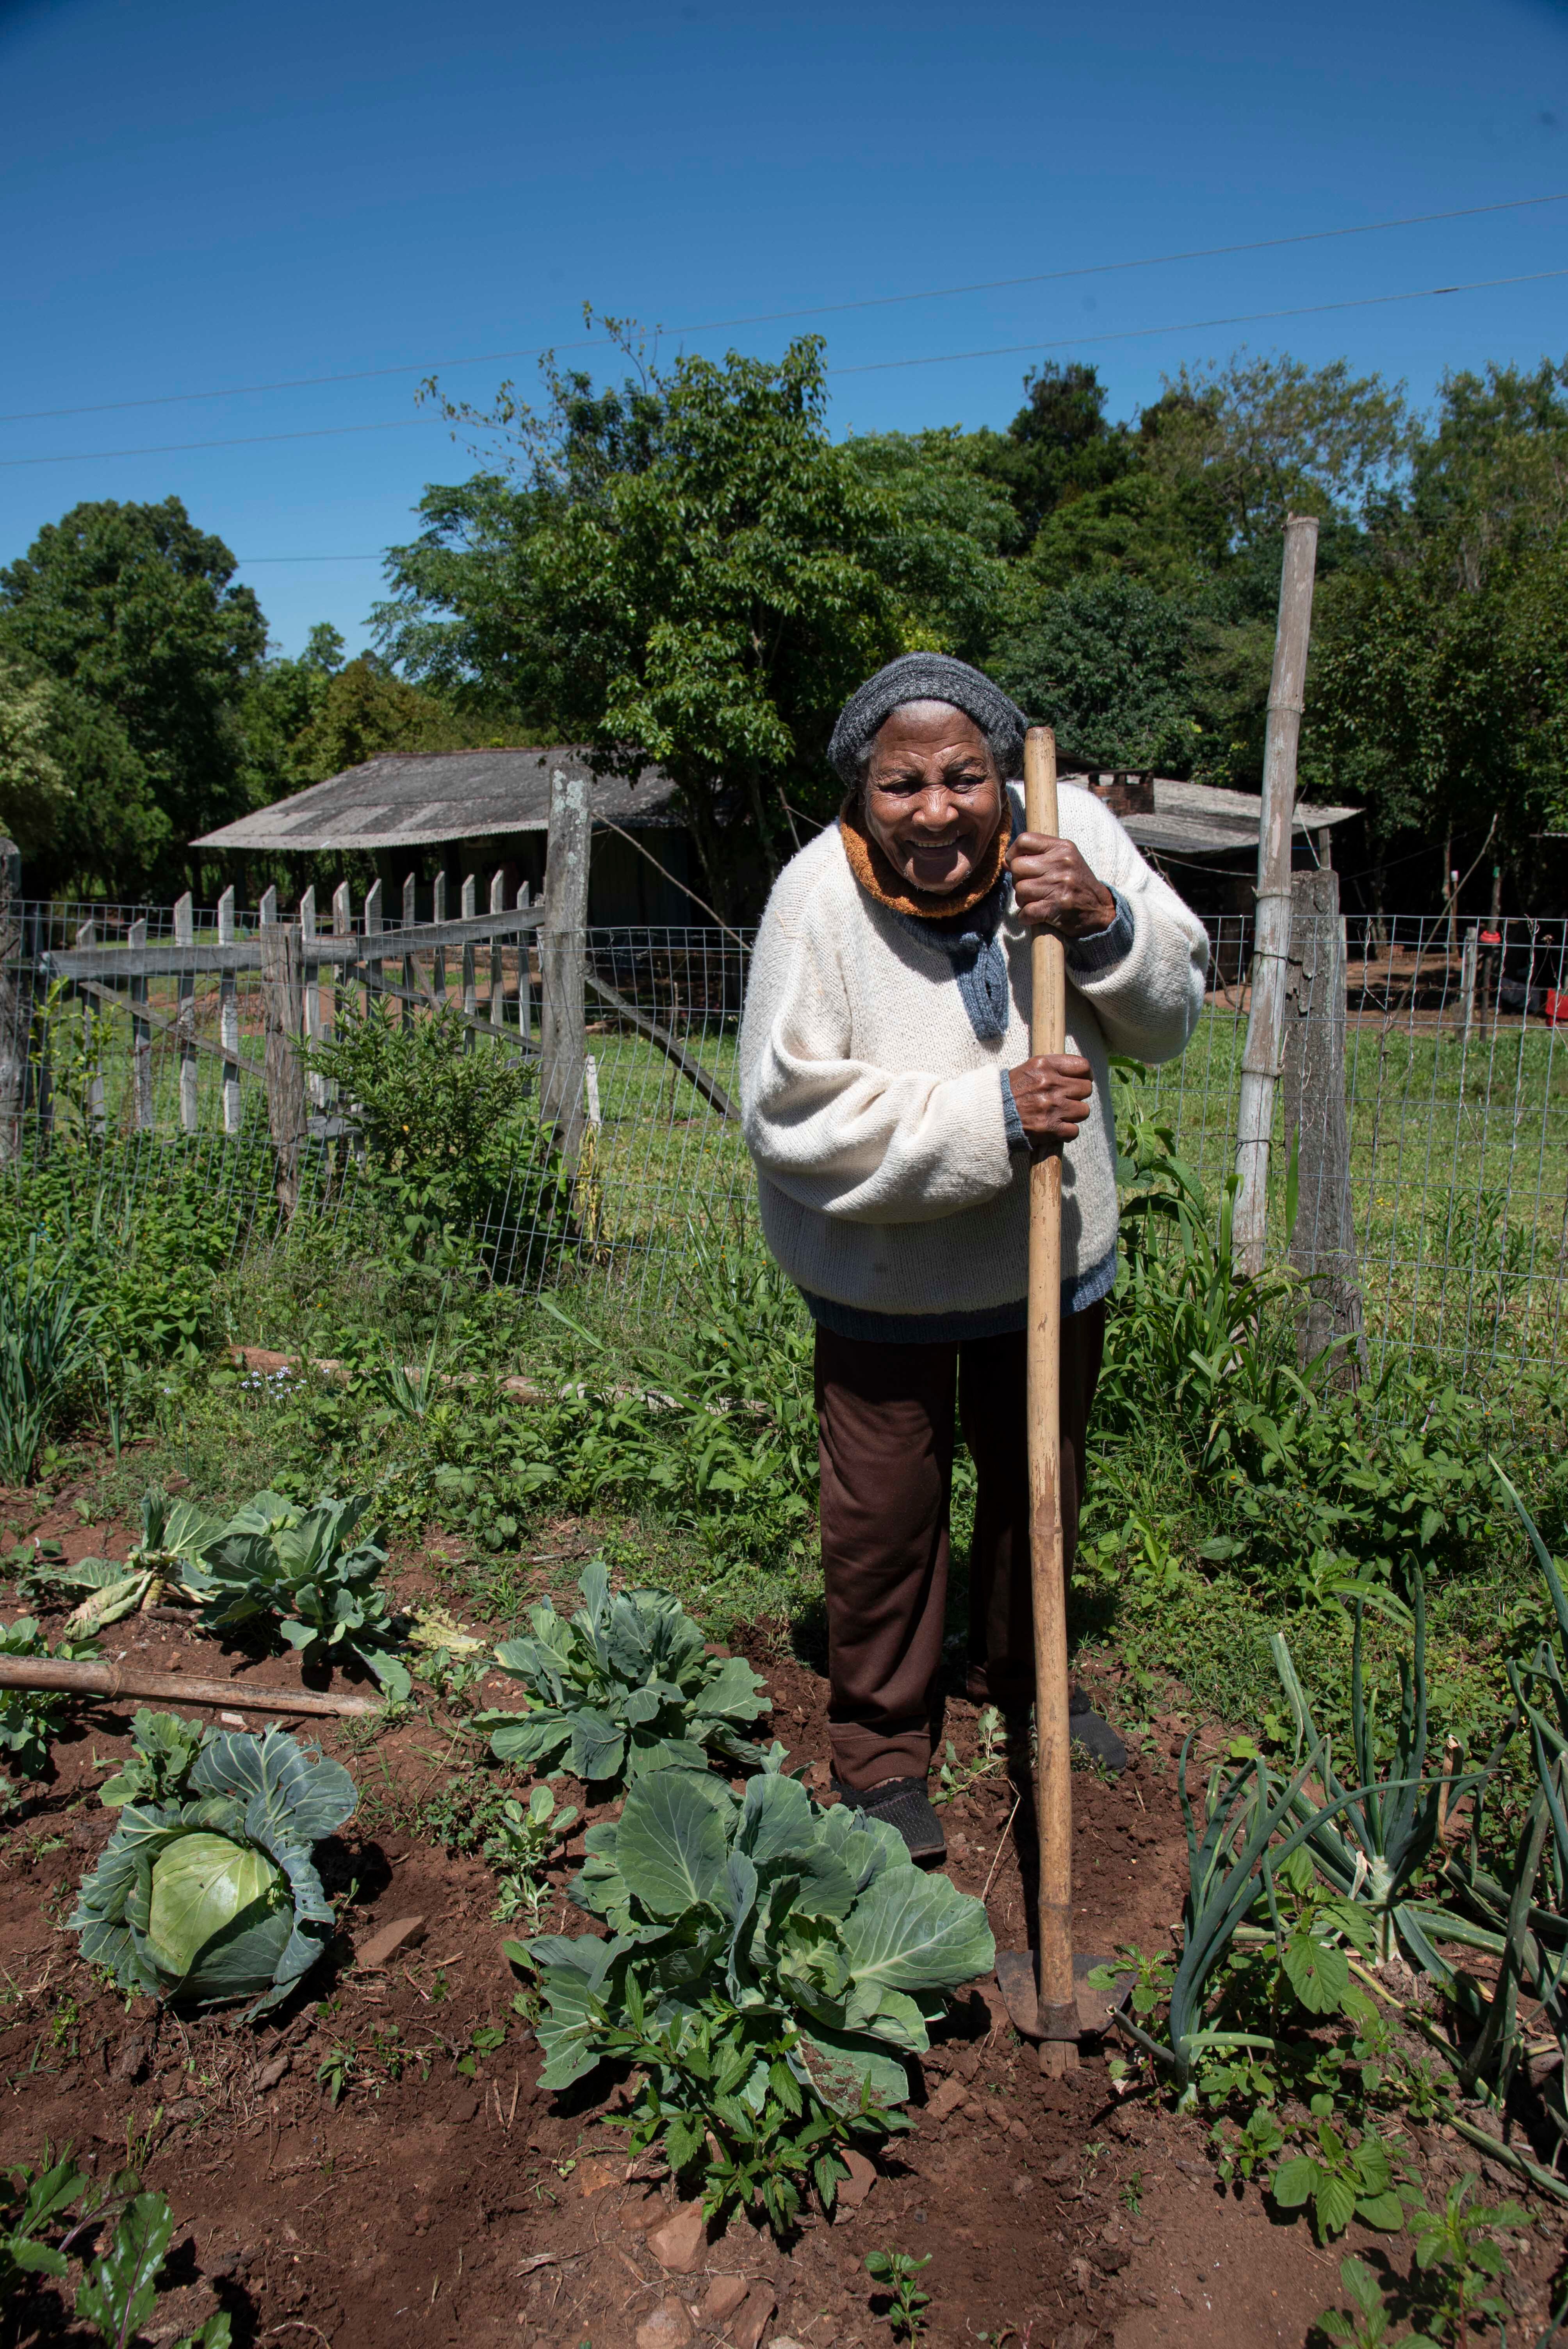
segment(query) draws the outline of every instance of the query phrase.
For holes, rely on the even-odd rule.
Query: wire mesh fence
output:
[[[1336,1022],[1342,1031],[1347,1176],[1342,1199],[1303,1187],[1294,1255],[1325,1255],[1343,1217],[1371,1369],[1402,1354],[1465,1369],[1480,1360],[1555,1364],[1563,1350],[1562,1289],[1568,1225],[1568,1104],[1563,1065],[1568,996],[1563,926],[1504,917],[1462,932],[1444,917],[1352,918],[1302,947],[1308,979],[1292,1010],[1305,1035]],[[736,1112],[736,1054],[748,950],[716,928],[591,929],[580,941],[586,1005],[580,1140],[563,1164],[555,1128],[534,1111],[508,1130],[506,1164],[475,1216],[471,1236],[496,1278],[532,1290],[594,1281],[614,1287],[634,1317],[669,1309],[697,1231],[748,1224],[756,1192]],[[21,988],[34,1018],[26,1092],[7,1171],[14,1185],[71,1175],[74,1216],[118,1229],[138,1203],[176,1194],[215,1205],[228,1220],[237,1258],[281,1227],[264,1090],[265,1022],[261,974],[160,978],[88,995],[48,972],[89,918],[98,940],[174,936],[170,908],[21,906]],[[358,962],[305,968],[305,1027],[330,1038],[344,1003],[366,1004],[385,978],[389,1018],[415,1021],[436,1001],[464,1009],[463,1050],[503,1050],[536,1064],[543,1044],[539,948],[524,936],[380,965],[357,917]],[[1211,920],[1209,994],[1184,1058],[1148,1074],[1140,1096],[1217,1201],[1233,1159],[1236,1101],[1249,1001],[1250,922],[1230,916]],[[297,1215],[336,1220],[352,1212],[364,1171],[349,1108],[314,1081]],[[1276,1166],[1325,1114],[1317,1053],[1289,1041],[1276,1113]],[[240,1115],[225,1129],[224,1052],[236,1063]],[[1274,1207],[1274,1247],[1287,1245],[1282,1195]],[[198,941],[219,927],[211,911],[192,916]],[[254,914],[235,916],[233,936],[253,935]]]

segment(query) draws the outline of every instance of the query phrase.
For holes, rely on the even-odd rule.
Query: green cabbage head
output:
[[[253,1998],[254,2014],[284,1999],[321,1955],[333,1936],[334,1918],[314,1863],[315,1847],[344,1823],[356,1806],[357,1792],[346,1771],[277,1729],[262,1737],[241,1733],[220,1734],[204,1745],[190,1766],[183,1800],[170,1804],[129,1803],[95,1870],[83,1881],[70,1925],[80,1933],[82,1957],[108,1970],[122,1988],[204,2006]]]

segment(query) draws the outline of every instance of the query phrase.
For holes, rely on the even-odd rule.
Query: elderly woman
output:
[[[1200,922],[1142,859],[1122,825],[1085,789],[1062,790],[1059,839],[1025,833],[1020,789],[1024,714],[983,674],[946,656],[910,654],[862,685],[840,715],[828,754],[848,790],[839,819],[789,864],[769,898],[755,948],[739,1049],[744,1130],[758,1172],[762,1226],[774,1257],[799,1288],[815,1321],[821,1537],[830,1631],[830,1737],[835,1787],[896,1827],[919,1859],[944,1857],[943,1832],[925,1789],[940,1714],[954,1410],[978,1477],[969,1578],[968,1694],[1022,1725],[1033,1692],[1024,1330],[1030,1152],[1053,1140],[1063,1143],[1062,1515],[1068,1570],[1076,1540],[1086,1428],[1101,1356],[1106,1297],[1115,1279],[1118,1216],[1108,1053],[1159,1061],[1181,1053],[1202,1009],[1207,940]],[[1030,931],[1042,926],[1066,942],[1068,1051],[1030,1057]],[[1073,1730],[1114,1764],[1126,1758],[1112,1732],[1075,1695]]]

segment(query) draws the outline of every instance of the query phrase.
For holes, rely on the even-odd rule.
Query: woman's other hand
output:
[[[1096,877],[1074,844],[1063,838],[1024,833],[1015,839],[1006,854],[1019,910],[1026,923],[1068,940],[1109,928],[1117,916],[1113,893]]]
[[[1073,1053],[1033,1057],[1010,1071],[1011,1090],[1020,1121],[1031,1143],[1057,1140],[1067,1143],[1074,1141],[1088,1114],[1094,1091],[1089,1061]]]

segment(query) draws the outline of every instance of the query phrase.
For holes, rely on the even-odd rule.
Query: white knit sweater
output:
[[[1026,1288],[1028,1158],[1008,1145],[1000,1073],[1029,1057],[1030,938],[1009,892],[1002,929],[1013,998],[1006,1035],[990,1043],[976,1038],[946,953],[883,909],[855,881],[835,824],[790,861],[769,895],[754,951],[740,1037],[739,1069],[744,1133],[758,1168],[763,1232],[779,1263],[803,1289],[861,1311],[897,1317],[975,1313],[1021,1299]],[[1160,1062],[1181,1052],[1202,1009],[1207,947],[1203,926],[1141,857],[1123,826],[1084,788],[1062,787],[1058,826],[1099,879],[1120,894],[1134,916],[1131,950],[1107,970],[1068,970],[1067,1048],[1089,1061],[1096,1088],[1088,1120],[1064,1154],[1062,1252],[1064,1282],[1100,1263],[1114,1247],[1118,1219],[1108,1050]]]

